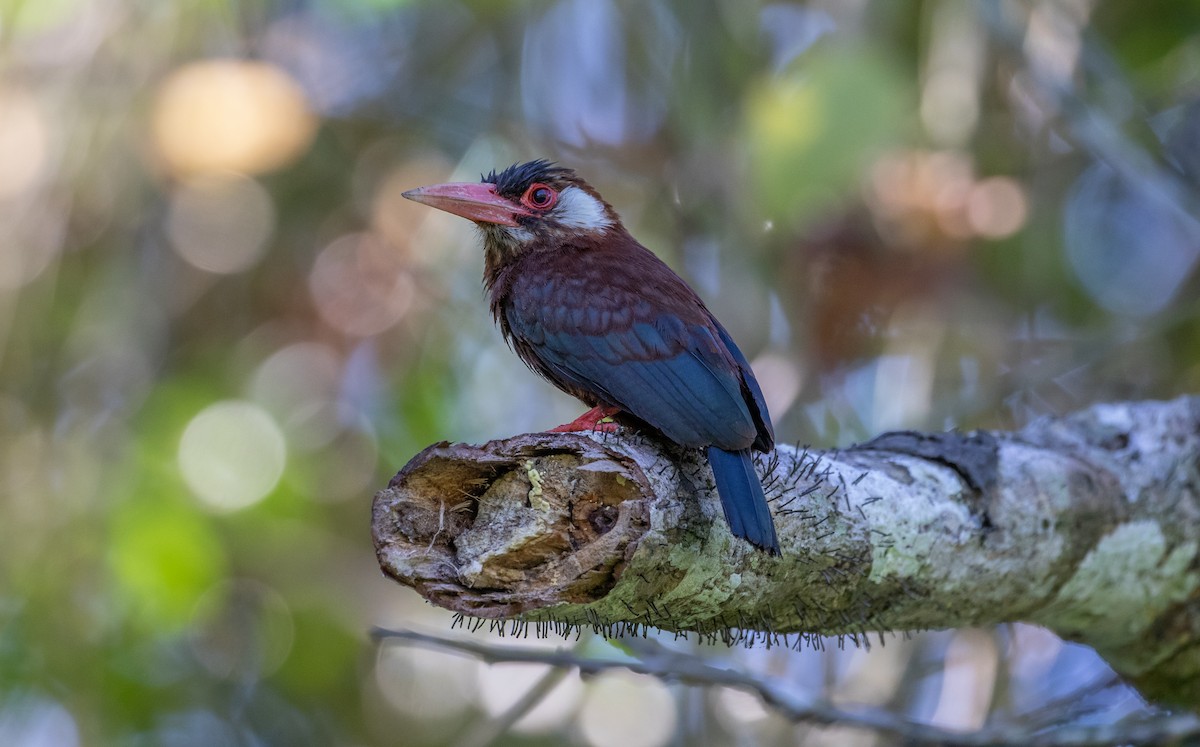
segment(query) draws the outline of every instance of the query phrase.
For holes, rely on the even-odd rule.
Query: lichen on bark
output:
[[[1040,420],[1015,433],[887,434],[858,447],[826,451],[781,446],[758,466],[774,514],[784,554],[773,558],[729,534],[703,455],[624,429],[615,434],[531,434],[477,446],[439,443],[416,456],[375,499],[375,543],[383,570],[437,604],[470,616],[525,619],[545,626],[588,625],[611,635],[644,625],[733,640],[750,631],[831,635],[1032,621],[1095,647],[1114,667],[1151,693],[1200,695],[1200,572],[1200,398],[1100,405],[1065,417]]]

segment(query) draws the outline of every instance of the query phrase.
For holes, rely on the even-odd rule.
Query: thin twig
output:
[[[498,716],[480,723],[458,742],[462,747],[485,747],[492,744],[506,733],[519,720],[543,700],[569,673],[569,668],[555,666],[548,671],[515,703],[506,711]]]
[[[1107,114],[1101,111],[1076,90],[1052,79],[1032,66],[1027,66],[1031,81],[1045,94],[1058,104],[1071,133],[1093,155],[1107,164],[1124,178],[1164,197],[1169,205],[1181,215],[1193,220],[1200,218],[1200,196],[1160,153],[1150,151],[1126,136]],[[1002,4],[994,0],[980,4],[981,17],[992,38],[1023,58],[1023,31],[1005,17]],[[1096,41],[1090,41],[1089,53],[1095,54]],[[1131,100],[1136,98],[1130,90],[1126,94]]]
[[[374,628],[371,637],[381,641],[399,641],[440,648],[474,657],[487,663],[535,663],[592,674],[621,669],[691,685],[727,687],[750,691],[760,696],[766,705],[791,721],[820,725],[837,725],[865,728],[915,744],[976,746],[1010,744],[1025,747],[1082,747],[1128,743],[1161,743],[1200,738],[1200,719],[1190,714],[1167,714],[1097,726],[1063,726],[1042,730],[1029,730],[1019,725],[990,727],[970,733],[959,733],[912,721],[883,710],[865,706],[848,708],[802,697],[768,679],[734,669],[716,667],[697,657],[686,653],[662,650],[649,659],[599,659],[582,657],[570,651],[521,648],[439,636],[415,631]]]

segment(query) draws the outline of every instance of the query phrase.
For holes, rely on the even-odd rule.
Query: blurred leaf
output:
[[[1196,29],[1200,21],[1200,5],[1192,3],[1179,3],[1172,0],[1152,0],[1135,4],[1117,3],[1101,3],[1097,5],[1094,20],[1095,25],[1112,44],[1124,63],[1134,69],[1153,65],[1194,40]],[[1168,82],[1160,77],[1160,82]]]
[[[113,518],[109,562],[116,580],[129,601],[133,618],[145,627],[166,632],[180,629],[189,621],[197,601],[203,593],[226,575],[226,560],[221,543],[205,517],[196,511],[173,505],[168,500],[160,503],[137,501],[121,507]]]
[[[360,17],[365,18],[375,16],[381,11],[393,10],[412,4],[414,0],[325,0],[319,4],[338,14],[348,18]]]
[[[878,52],[826,44],[799,59],[780,74],[762,82],[747,100],[744,142],[748,143],[755,194],[762,211],[786,227],[804,223],[827,207],[839,203],[857,188],[863,169],[887,146],[905,140],[915,100],[909,83]]]
[[[360,636],[351,635],[345,627],[321,609],[299,610],[295,615],[295,638],[291,653],[274,676],[285,688],[301,696],[317,699],[327,698],[330,693],[341,692],[353,688],[358,659],[363,647],[363,641]]]
[[[1157,313],[1170,303],[1195,266],[1200,248],[1200,223],[1188,216],[1153,184],[1132,184],[1105,164],[1096,163],[1080,177],[1071,194],[1064,213],[1065,237],[1068,257],[1078,277],[1097,302],[1116,313],[1143,316]]]
[[[134,480],[124,488],[132,493],[118,496],[116,508],[112,511],[108,564],[131,609],[132,618],[141,626],[166,632],[178,630],[188,622],[202,593],[224,578],[227,572],[226,552],[208,514],[199,509],[183,481],[176,460],[179,439],[188,420],[214,399],[211,381],[193,375],[187,379],[162,382],[144,408],[133,455]]]
[[[0,22],[6,25],[11,24],[11,28],[18,33],[36,33],[50,29],[67,21],[80,12],[82,6],[87,5],[87,0],[0,0]]]

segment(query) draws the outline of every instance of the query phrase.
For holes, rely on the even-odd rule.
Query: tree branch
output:
[[[892,433],[851,449],[824,451],[779,447],[759,468],[776,517],[784,555],[773,559],[729,535],[703,456],[624,430],[615,435],[530,434],[478,446],[440,443],[417,455],[375,499],[373,529],[383,571],[441,606],[483,619],[518,617],[542,635],[583,624],[613,636],[647,625],[714,639],[779,642],[783,633],[864,636],[869,632],[985,625],[1021,620],[1043,624],[1063,637],[1089,644],[1150,697],[1195,705],[1200,702],[1200,521],[1200,399],[1099,405],[1064,418],[1039,420],[1017,433]]]
[[[569,651],[552,651],[499,645],[432,635],[410,630],[389,630],[377,628],[372,635],[378,640],[404,642],[444,649],[471,656],[489,664],[512,663],[535,663],[592,674],[621,669],[691,685],[729,687],[756,693],[766,705],[791,721],[819,725],[835,725],[859,727],[904,740],[908,744],[956,745],[962,747],[1011,744],[1026,747],[1080,747],[1126,743],[1145,744],[1175,743],[1200,736],[1200,720],[1190,714],[1163,714],[1102,725],[1073,725],[1048,728],[1017,725],[995,725],[970,733],[956,732],[912,721],[882,709],[867,706],[847,707],[803,697],[768,678],[731,668],[714,666],[698,657],[649,644],[637,659],[602,659],[578,656]]]

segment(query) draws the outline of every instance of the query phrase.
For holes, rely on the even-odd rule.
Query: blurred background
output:
[[[544,156],[578,169],[621,213],[632,232],[696,286],[754,362],[782,440],[832,448],[891,429],[1007,428],[1104,399],[1166,397],[1200,390],[1200,196],[1200,5],[1182,2],[830,0],[797,3],[736,0],[428,0],[0,0],[0,721],[0,745],[426,745],[483,743],[498,719],[516,720],[500,744],[873,744],[871,733],[790,726],[747,695],[616,675],[559,677],[535,666],[496,666],[420,648],[372,646],[370,626],[412,626],[449,634],[450,617],[379,576],[368,533],[370,496],[418,450],[440,439],[480,441],[568,422],[582,408],[526,371],[492,327],[480,283],[482,259],[469,223],[401,199],[402,190]],[[786,680],[799,694],[881,706],[926,722],[967,730],[988,722],[1107,721],[1147,709],[1091,652],[1027,625],[923,634],[870,650],[739,650],[670,644]],[[623,655],[604,641],[584,636],[583,653]]]

